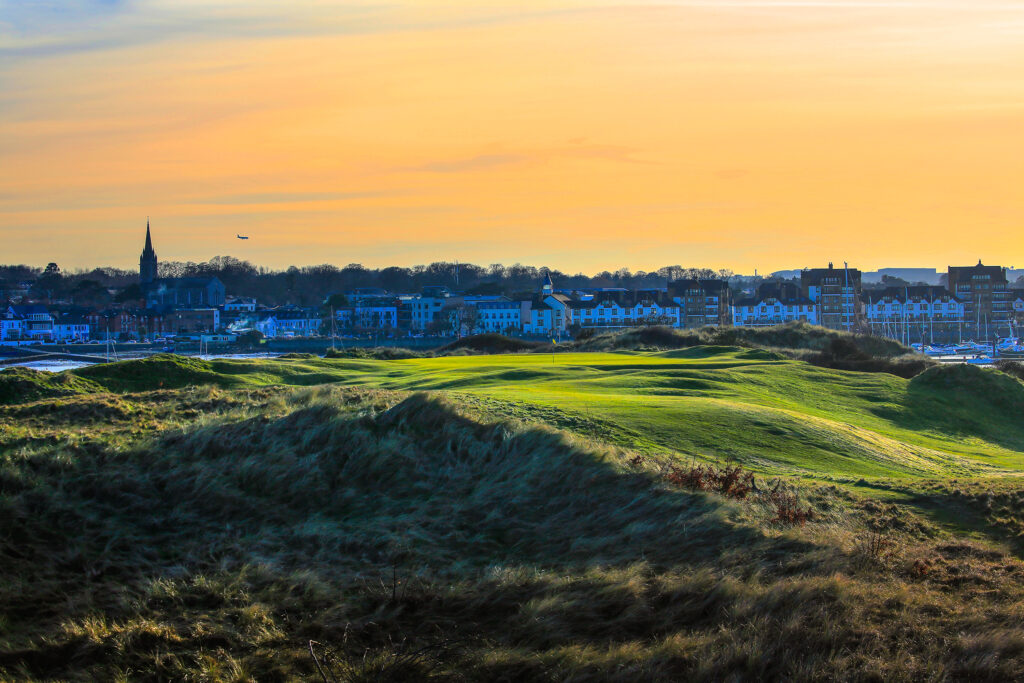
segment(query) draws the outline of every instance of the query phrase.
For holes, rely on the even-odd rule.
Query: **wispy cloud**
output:
[[[46,57],[90,51],[105,50],[191,38],[269,37],[291,35],[367,33],[390,29],[391,24],[376,6],[339,6],[327,13],[306,11],[298,4],[199,5],[188,2],[173,3],[155,2],[82,2],[54,3],[11,0],[0,0],[0,16],[7,18],[0,22],[0,57]]]
[[[427,31],[463,26],[482,26],[553,15],[591,11],[588,7],[570,3],[555,7],[539,2],[454,6],[429,7],[415,2],[382,3],[368,0],[341,3],[322,0],[296,0],[285,3],[260,0],[241,3],[211,3],[186,0],[145,0],[130,2],[126,0],[0,0],[0,57],[46,57],[79,52],[113,49],[187,38],[212,39],[331,35],[363,35],[405,31]]]

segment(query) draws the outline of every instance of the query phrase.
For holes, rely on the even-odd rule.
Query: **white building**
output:
[[[962,337],[966,315],[964,302],[943,287],[935,286],[890,287],[879,292],[865,292],[865,318],[872,334],[908,341],[929,341],[941,340],[952,341]]]
[[[339,323],[347,316],[346,324],[358,330],[370,330],[375,331],[396,329],[398,325],[399,311],[401,307],[401,303],[398,299],[391,297],[367,298],[362,299],[352,307],[351,312],[345,312]]]
[[[805,322],[815,325],[819,324],[818,306],[808,298],[801,297],[799,287],[792,283],[781,282],[765,282],[758,288],[756,296],[736,301],[732,307],[733,325],[749,327],[774,326],[791,322]]]
[[[525,305],[521,306],[522,326],[523,331],[527,334],[559,337],[564,335],[573,322],[572,311],[570,307],[572,300],[564,295],[554,293],[552,282],[549,275],[545,274],[540,293]]]
[[[256,299],[251,297],[229,297],[222,308],[226,312],[230,311],[241,312],[255,312],[257,307]]]
[[[90,328],[88,322],[84,320],[60,320],[54,323],[52,337],[55,342],[70,343],[80,343],[88,341],[90,336]]]
[[[254,327],[266,337],[303,336],[315,336],[319,334],[323,321],[317,309],[305,309],[294,306],[285,306],[263,311]]]
[[[22,323],[21,332],[22,339],[26,339],[42,341],[52,341],[54,319],[45,306],[36,304],[10,306],[6,315],[21,319]]]
[[[441,312],[448,304],[452,294],[446,286],[429,286],[423,288],[420,294],[402,304],[408,309],[408,324],[410,329],[415,332],[424,332],[436,329],[444,322],[445,315]]]
[[[503,298],[503,300],[483,301],[476,304],[478,313],[476,326],[477,330],[484,332],[507,333],[518,332],[522,329],[521,307],[520,303]]]
[[[888,288],[877,293],[869,292],[864,296],[867,300],[865,305],[866,317],[873,330],[879,326],[907,321],[914,322],[964,322],[965,304],[943,287],[916,286],[901,288]]]
[[[738,301],[733,305],[733,325],[746,327],[773,326],[795,321],[802,321],[814,325],[818,325],[817,306],[808,300],[790,301],[769,298],[764,300],[749,299]]]
[[[0,318],[0,341],[20,341],[25,338],[25,324],[23,318],[14,312],[12,308],[8,308]]]
[[[607,329],[653,325],[681,326],[682,306],[662,291],[639,291],[641,292],[599,293],[589,300],[574,300],[569,303],[573,315],[569,323],[585,328],[594,328]]]
[[[254,329],[261,333],[265,338],[274,338],[278,336],[277,319],[272,315],[265,316],[261,316],[255,323]]]

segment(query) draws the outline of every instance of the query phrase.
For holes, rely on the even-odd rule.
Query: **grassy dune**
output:
[[[934,368],[913,379],[816,368],[761,350],[704,347],[666,352],[533,354],[383,360],[292,358],[269,361],[205,361],[167,357],[87,368],[57,377],[0,372],[0,680],[324,680],[487,680],[704,680],[739,679],[1008,680],[1024,667],[1024,514],[1022,404],[1024,383],[1003,374],[971,367]],[[676,487],[667,468],[702,461],[739,462],[757,474],[754,491],[740,499]],[[813,513],[804,526],[780,523],[770,500],[780,490]]]
[[[297,358],[267,361],[174,359],[167,357],[81,369],[71,376],[117,392],[200,384],[229,387],[334,383],[409,391],[443,391],[475,404],[493,418],[511,417],[555,425],[666,460],[693,459],[738,463],[761,473],[798,474],[841,481],[863,477],[973,476],[1024,471],[1024,385],[1008,375],[968,366],[934,367],[909,380],[884,373],[848,372],[817,367],[762,350],[727,347],[698,347],[668,352],[519,354],[402,359],[398,360]]]

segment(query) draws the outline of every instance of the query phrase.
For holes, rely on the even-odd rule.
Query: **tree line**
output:
[[[358,288],[378,288],[393,292],[418,292],[428,286],[445,286],[454,291],[483,295],[529,296],[536,292],[544,275],[549,273],[557,288],[611,288],[644,289],[665,287],[669,281],[688,278],[712,279],[731,277],[733,271],[666,266],[650,272],[625,268],[588,275],[582,273],[570,274],[546,267],[494,264],[483,266],[468,263],[440,262],[409,267],[368,268],[356,263],[341,267],[325,264],[275,270],[264,268],[230,256],[219,256],[202,263],[169,261],[159,263],[158,276],[162,278],[191,277],[219,277],[229,294],[255,297],[262,303],[269,305],[295,304],[305,306],[318,304],[331,294],[351,291]],[[0,280],[8,284],[32,280],[32,297],[69,300],[94,305],[131,300],[139,295],[137,271],[106,267],[64,272],[55,263],[41,269],[23,265],[0,266]]]

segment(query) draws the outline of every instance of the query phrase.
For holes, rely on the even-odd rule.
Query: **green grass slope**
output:
[[[325,359],[307,356],[267,360],[205,360],[167,356],[90,367],[46,378],[47,391],[32,383],[24,398],[97,390],[118,392],[203,385],[224,387],[303,386],[330,383],[413,391],[440,391],[459,395],[496,418],[511,417],[551,424],[669,461],[697,459],[739,463],[756,471],[851,480],[863,477],[973,476],[1024,471],[1024,424],[1019,418],[1024,384],[1006,374],[971,366],[935,367],[910,380],[885,373],[858,373],[816,367],[766,350],[716,346],[701,346],[661,352],[518,354],[435,357],[386,360],[360,357]]]
[[[14,367],[0,371],[0,405],[20,403],[39,399],[78,395],[103,391],[102,386],[76,374],[68,373],[53,373],[20,367]]]
[[[948,368],[936,368],[911,381],[883,373],[855,373],[819,368],[759,350],[718,347],[697,347],[671,352],[622,354],[572,353],[549,355],[534,354],[417,359],[390,363],[353,364],[344,368],[341,382],[408,390],[440,390],[471,395],[488,403],[497,416],[504,413],[522,417],[554,410],[580,421],[583,435],[600,424],[617,444],[666,457],[703,458],[737,462],[760,471],[846,477],[879,476],[965,475],[1024,470],[1024,428],[1012,408],[1024,395],[1024,384],[1000,373],[966,366],[954,381],[938,385],[930,378],[948,376]],[[972,388],[971,379],[991,380],[981,392]]]

